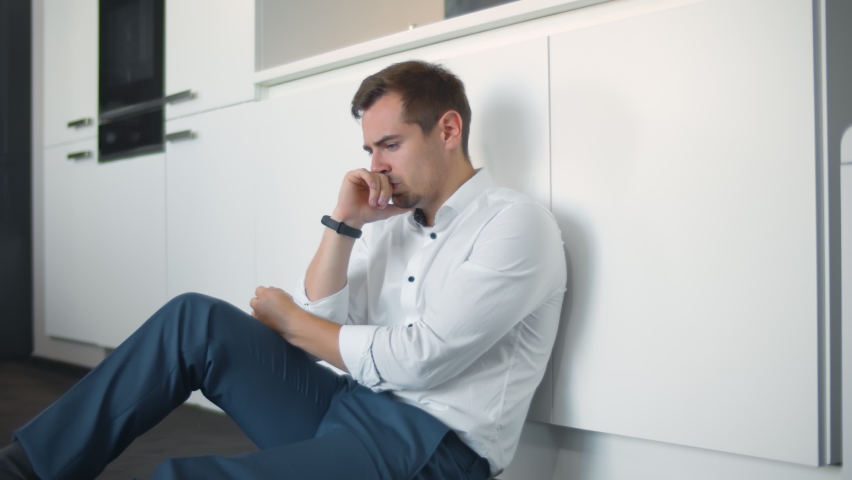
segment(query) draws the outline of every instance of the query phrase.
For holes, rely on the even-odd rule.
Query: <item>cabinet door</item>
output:
[[[370,157],[361,149],[363,140],[359,123],[353,120],[349,111],[351,97],[358,87],[361,78],[352,78],[299,90],[259,103],[259,144],[257,174],[257,215],[264,220],[257,223],[257,272],[259,285],[272,285],[291,291],[297,287],[317,249],[325,227],[320,224],[321,216],[330,214],[335,207],[340,186],[346,172],[359,168],[369,168]]]
[[[69,160],[68,155],[73,153],[93,155],[97,154],[97,143],[94,139],[68,145],[44,149],[44,224],[45,330],[48,335],[74,339],[94,343],[93,340],[85,340],[80,337],[87,337],[88,328],[79,324],[80,316],[75,304],[75,290],[78,285],[77,252],[79,248],[78,228],[75,218],[80,209],[76,204],[79,185],[78,174],[82,167],[77,162],[89,162],[95,160]]]
[[[46,266],[47,334],[115,348],[166,301],[165,211],[165,155],[151,155],[106,163],[98,163],[95,139],[45,150],[45,262]],[[92,157],[69,161],[68,155],[77,152],[92,152]]]
[[[91,330],[89,337],[98,344],[111,347],[116,347],[166,302],[165,169],[165,156],[160,153],[104,163],[88,161],[79,164],[77,199],[79,210],[75,216],[75,227],[79,242],[76,257],[79,287],[77,295],[78,309],[82,321],[90,322]]]
[[[183,116],[239,103],[255,99],[256,91],[253,81],[255,66],[255,0],[182,0],[165,2],[165,90],[167,97],[178,93],[191,91],[194,98],[177,100],[168,104],[165,111],[167,119]]]
[[[45,0],[44,5],[44,146],[50,146],[97,136],[98,99],[98,0]]]
[[[816,162],[812,11],[811,1],[713,0],[568,32],[551,38],[553,208],[574,266],[574,306],[554,354],[556,424],[810,465],[820,462],[819,306],[817,249]]]
[[[183,131],[193,131],[194,138],[171,141],[166,144],[167,174],[168,297],[192,291],[220,298],[250,313],[249,302],[256,288],[255,277],[254,128],[254,102],[166,122],[167,134]]]

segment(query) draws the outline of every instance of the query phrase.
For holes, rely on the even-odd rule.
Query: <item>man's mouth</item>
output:
[[[396,190],[399,185],[400,185],[399,183],[395,183],[391,182],[392,189],[395,190]]]

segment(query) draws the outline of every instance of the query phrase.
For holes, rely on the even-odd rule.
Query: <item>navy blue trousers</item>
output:
[[[82,479],[95,477],[137,437],[153,427],[197,389],[228,414],[261,450],[229,457],[205,456],[167,459],[157,466],[152,479],[278,478],[283,479],[488,479],[488,463],[460,441],[444,424],[416,407],[394,401],[388,393],[376,393],[358,384],[349,375],[341,376],[311,361],[303,351],[287,343],[280,335],[230,303],[195,293],[181,295],[169,301],[60,399],[14,433],[33,464],[35,472],[43,479]]]

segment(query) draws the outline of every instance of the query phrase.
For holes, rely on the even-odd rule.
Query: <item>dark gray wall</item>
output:
[[[450,18],[480,10],[512,2],[517,0],[445,0],[445,18]]]
[[[29,356],[33,349],[32,324],[32,257],[31,206],[31,0],[0,0],[0,358],[15,358]]]

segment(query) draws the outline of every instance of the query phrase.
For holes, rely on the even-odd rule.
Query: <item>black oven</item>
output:
[[[164,65],[164,0],[100,0],[99,5],[99,161],[106,161],[159,151],[163,151]]]

